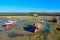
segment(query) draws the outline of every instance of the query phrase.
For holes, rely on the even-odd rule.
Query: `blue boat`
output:
[[[35,27],[31,25],[26,26],[28,27],[23,27],[23,29],[29,32],[30,32],[34,33],[35,29]]]
[[[57,31],[60,31],[60,28],[56,28]]]

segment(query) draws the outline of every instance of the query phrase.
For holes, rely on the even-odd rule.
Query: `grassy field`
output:
[[[8,36],[5,32],[4,30],[4,32],[0,32],[0,40],[38,40],[40,39],[40,36],[42,40],[45,40],[42,35],[39,35],[40,32],[34,33],[34,34],[30,32],[23,30],[23,28],[25,25],[23,24],[27,24],[31,25],[35,24],[33,23],[36,22],[38,18],[41,18],[41,16],[37,17],[29,16],[0,16],[0,18],[7,18],[9,20],[14,20],[18,22],[19,22],[20,25],[15,28],[15,29],[18,34],[22,34],[20,36],[14,37],[13,38]],[[50,30],[50,34],[48,35],[46,40],[60,40],[60,32],[55,30],[55,28],[59,25],[56,23],[49,23],[51,27]],[[52,18],[52,16],[42,16],[49,20],[53,19]],[[25,23],[23,23],[19,21],[23,19],[29,21]],[[2,29],[1,23],[0,25],[0,29]],[[29,34],[31,35],[33,36],[29,36]],[[45,23],[42,24],[45,25]],[[60,17],[60,16],[59,15],[59,17]],[[35,38],[36,39],[34,39],[34,38]]]

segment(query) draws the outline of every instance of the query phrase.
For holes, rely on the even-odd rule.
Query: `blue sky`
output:
[[[60,12],[60,0],[0,0],[0,12]]]

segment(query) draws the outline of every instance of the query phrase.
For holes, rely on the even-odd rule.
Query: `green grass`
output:
[[[56,39],[55,40],[60,40],[60,32],[59,32],[54,29],[59,25],[57,23],[49,23],[51,25],[51,30],[50,31],[51,33],[49,35],[51,34],[54,35]],[[35,21],[37,21],[37,18],[29,18],[29,19],[26,19],[28,22],[23,23],[18,20],[19,23],[20,23],[20,25],[22,25],[23,28],[25,26],[25,24],[33,25]],[[30,38],[28,37],[28,39],[30,39],[30,40],[35,40],[36,39],[37,40],[37,39],[40,39],[40,37],[45,35],[42,35],[43,33],[39,31],[39,32],[33,34],[33,36],[31,36],[32,38]],[[17,36],[17,34],[9,34],[8,36],[10,37],[16,37]],[[17,30],[19,30],[20,33],[21,31],[24,33],[26,33],[23,29],[22,30],[20,30],[20,27],[19,26]],[[54,37],[51,36],[49,36],[49,38],[51,38],[53,40]],[[42,23],[45,26],[45,23],[44,22]],[[44,36],[48,38],[48,36]],[[50,40],[50,39],[47,39],[47,40]],[[47,31],[47,33],[49,32]],[[34,39],[34,37],[36,38]],[[31,19],[33,19],[31,20]],[[41,23],[41,22],[40,22]],[[23,31],[22,31],[23,30]],[[42,38],[43,39],[43,38]]]
[[[60,38],[60,33],[55,31],[54,31],[54,28],[56,28],[58,26],[57,23],[49,23],[51,27],[51,30],[52,32],[50,34],[54,33],[55,36],[57,40]],[[38,19],[32,19],[33,21],[30,20],[30,19],[26,19],[28,22],[25,22],[25,23],[20,22],[21,25],[22,25],[24,28],[25,24],[33,25],[35,21]],[[37,40],[38,38],[40,38],[41,35],[44,36],[44,35],[42,35],[43,33],[41,32],[41,35],[39,34],[40,32],[34,33],[34,35],[32,35],[36,37],[36,40]],[[47,35],[49,34],[48,31],[44,38],[47,38]],[[44,22],[42,23],[42,22],[39,22],[45,26],[45,23]],[[49,40],[49,39],[44,39],[44,40]],[[33,36],[33,39],[35,40]],[[37,35],[38,35],[38,36]],[[37,36],[37,37],[36,36]]]

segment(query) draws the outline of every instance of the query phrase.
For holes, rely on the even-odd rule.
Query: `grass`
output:
[[[38,17],[33,17],[27,16],[29,17],[24,16],[20,17],[21,16],[14,17],[16,16],[12,17],[14,16],[9,16],[7,17],[8,16],[4,16],[9,19],[9,17],[10,17],[10,20],[15,20],[12,18],[15,18],[24,19],[28,21],[28,22],[23,23],[18,20],[17,20],[20,24],[21,26],[18,27],[17,32],[19,35],[20,33],[25,34],[29,34],[27,33],[32,34],[34,35],[30,36],[26,37],[27,36],[23,37],[25,36],[21,37],[18,36],[16,35],[18,34],[15,35],[13,35],[9,34],[10,37],[15,36],[16,37],[16,36],[18,37],[16,38],[14,39],[14,38],[10,39],[13,40],[18,39],[16,40],[23,40],[21,39],[25,40],[29,39],[30,40],[36,40],[41,39],[45,40],[46,37],[48,39],[46,40],[60,40],[60,32],[56,31],[55,28],[59,25],[56,23],[48,23],[51,25],[50,34],[47,32],[47,35],[43,36],[45,35],[41,35],[43,34],[41,30],[41,33],[40,31],[36,33],[34,33],[34,34],[23,30],[23,27],[22,29],[20,28],[25,26],[25,24],[28,24],[33,25],[36,20],[37,22]],[[45,23],[41,23],[44,25],[45,27]],[[46,29],[44,32],[45,34]],[[46,16],[46,18],[47,18],[47,17]],[[49,18],[49,17],[48,16],[48,18]],[[43,37],[44,37],[44,38],[43,39]],[[55,38],[56,39],[54,39],[54,38]],[[7,39],[6,38],[6,40],[7,40]]]

